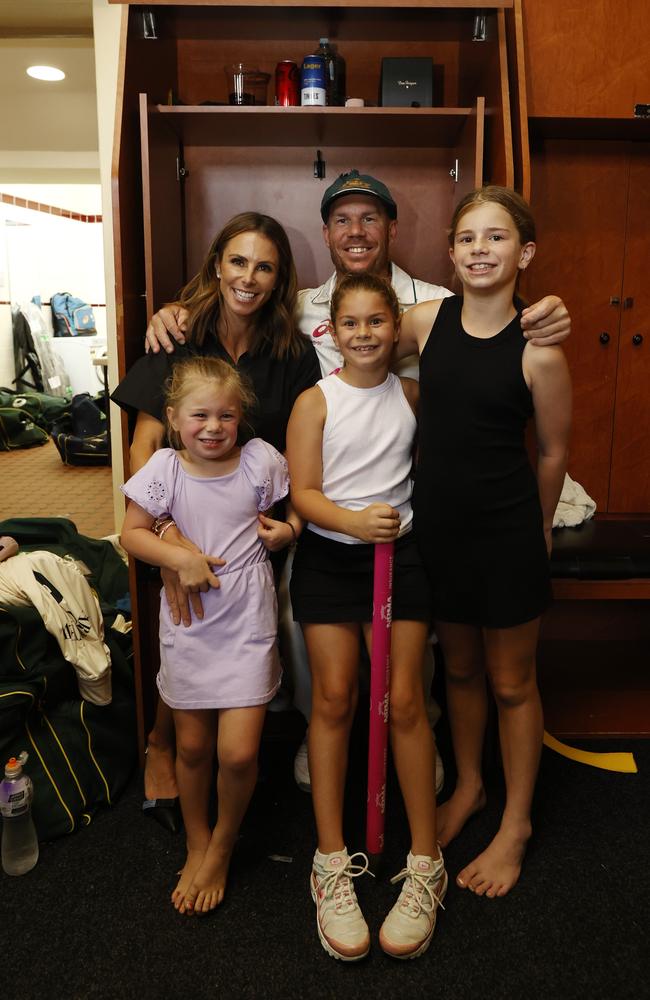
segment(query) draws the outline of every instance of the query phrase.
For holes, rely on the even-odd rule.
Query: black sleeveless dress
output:
[[[529,462],[525,441],[525,427],[533,412],[532,397],[522,373],[522,355],[526,342],[522,335],[519,315],[501,332],[485,341],[466,334],[461,323],[462,297],[445,298],[420,359],[419,455],[413,502],[416,539],[434,590],[434,615],[439,620],[495,628],[513,627],[538,617],[550,601],[550,577],[536,477]]]

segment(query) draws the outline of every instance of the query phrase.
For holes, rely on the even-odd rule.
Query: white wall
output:
[[[108,4],[108,0],[93,0],[93,28],[94,34],[100,170],[102,195],[106,298],[107,308],[108,370],[110,387],[114,389],[118,381],[114,251],[112,217],[112,164],[117,126],[118,96],[121,102],[120,65],[120,40],[122,31],[128,17],[128,7],[124,5]],[[123,461],[120,416],[119,408],[111,404],[111,429],[113,493],[116,531],[120,529],[124,513],[124,497],[119,488],[123,480]]]
[[[40,296],[43,303],[49,303],[52,293],[67,291],[93,305],[100,342],[106,343],[106,308],[102,223],[81,221],[32,209],[0,202],[0,301],[14,303],[29,302],[34,295]],[[101,190],[99,185],[19,185],[2,184],[0,192],[84,215],[101,215]],[[15,376],[10,306],[2,305],[0,309],[0,385],[10,386]],[[88,383],[82,385],[78,376],[73,385],[73,391],[97,391],[97,381],[91,370]],[[88,341],[84,346],[79,342],[78,354],[88,354]],[[50,329],[51,324],[49,307],[45,306],[43,312]],[[58,337],[52,343],[56,350]]]

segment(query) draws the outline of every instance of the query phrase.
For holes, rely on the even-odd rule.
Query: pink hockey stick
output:
[[[394,542],[375,544],[370,697],[370,719],[369,732],[366,849],[369,855],[380,855],[383,849],[384,838],[389,700],[393,565]]]

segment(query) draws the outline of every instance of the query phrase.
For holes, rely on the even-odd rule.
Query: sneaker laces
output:
[[[434,889],[431,883],[437,884],[444,871],[444,864],[441,858],[439,862],[434,863],[434,870],[426,874],[420,873],[408,865],[389,881],[394,884],[402,879],[406,879],[398,902],[399,909],[410,916],[418,917],[421,912],[432,914],[438,905],[444,910],[444,905]]]
[[[324,889],[325,895],[333,899],[335,911],[340,915],[358,908],[358,904],[352,880],[366,873],[375,876],[369,869],[369,860],[366,855],[361,852],[356,852],[355,854],[348,856],[344,866],[339,870],[322,872],[316,868],[317,884],[317,890]],[[363,864],[354,864],[352,860],[358,857],[363,859]]]

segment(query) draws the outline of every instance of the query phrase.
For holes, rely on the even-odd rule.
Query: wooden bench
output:
[[[545,617],[541,631],[538,664],[546,727],[553,735],[567,737],[602,736],[650,736],[650,521],[629,519],[595,519],[576,528],[555,530],[552,560],[554,603]]]

